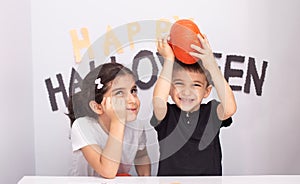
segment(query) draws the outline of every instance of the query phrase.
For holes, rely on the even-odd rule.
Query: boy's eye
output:
[[[193,86],[197,87],[201,87],[203,85],[199,84],[193,84]]]

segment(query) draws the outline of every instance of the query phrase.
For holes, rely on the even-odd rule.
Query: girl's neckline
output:
[[[108,135],[109,135],[109,131],[108,130],[100,120],[101,119],[96,120],[97,122],[97,123],[102,130],[102,131]]]

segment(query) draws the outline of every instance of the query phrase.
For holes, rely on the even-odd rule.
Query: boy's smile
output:
[[[178,71],[174,71],[172,81],[172,85],[170,93],[170,95],[175,103],[180,109],[184,111],[191,112],[198,110],[202,101],[202,99],[207,97],[209,94],[211,90],[211,86],[207,86],[206,75],[201,73],[188,71],[182,69]]]
[[[194,99],[187,98],[183,97],[179,97],[179,98],[182,102],[183,103],[190,103],[194,101]]]

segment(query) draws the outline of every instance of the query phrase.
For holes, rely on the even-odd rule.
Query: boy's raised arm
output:
[[[236,111],[236,104],[235,100],[234,95],[229,85],[223,76],[221,72],[218,67],[214,67],[214,68],[209,69],[210,75],[211,73],[213,83],[216,90],[221,103],[218,105],[217,109],[217,113],[220,120],[224,120],[227,119],[233,115]]]
[[[157,49],[160,55],[164,58],[164,62],[162,70],[155,85],[153,95],[153,103],[154,113],[158,121],[161,121],[165,116],[167,112],[167,103],[169,94],[171,87],[171,83],[172,75],[174,60],[174,54],[171,48],[167,42],[166,38],[162,39],[159,39],[157,45]]]
[[[199,34],[198,37],[202,46],[202,48],[192,44],[191,47],[197,51],[199,52],[191,52],[190,55],[191,55],[200,59],[201,59],[202,63],[202,64],[206,70],[208,70],[210,74],[219,98],[221,102],[218,106],[217,109],[217,113],[220,120],[224,120],[232,116],[236,111],[236,104],[235,100],[234,95],[229,85],[218,67],[212,51],[208,41],[205,35],[203,39]]]

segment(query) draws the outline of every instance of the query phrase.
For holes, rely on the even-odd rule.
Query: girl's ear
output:
[[[103,110],[101,104],[98,104],[98,103],[94,101],[90,101],[89,104],[90,107],[95,113],[100,115],[103,114]]]
[[[208,85],[210,86],[207,86],[204,96],[204,98],[208,97],[210,94],[212,89],[212,85]]]

